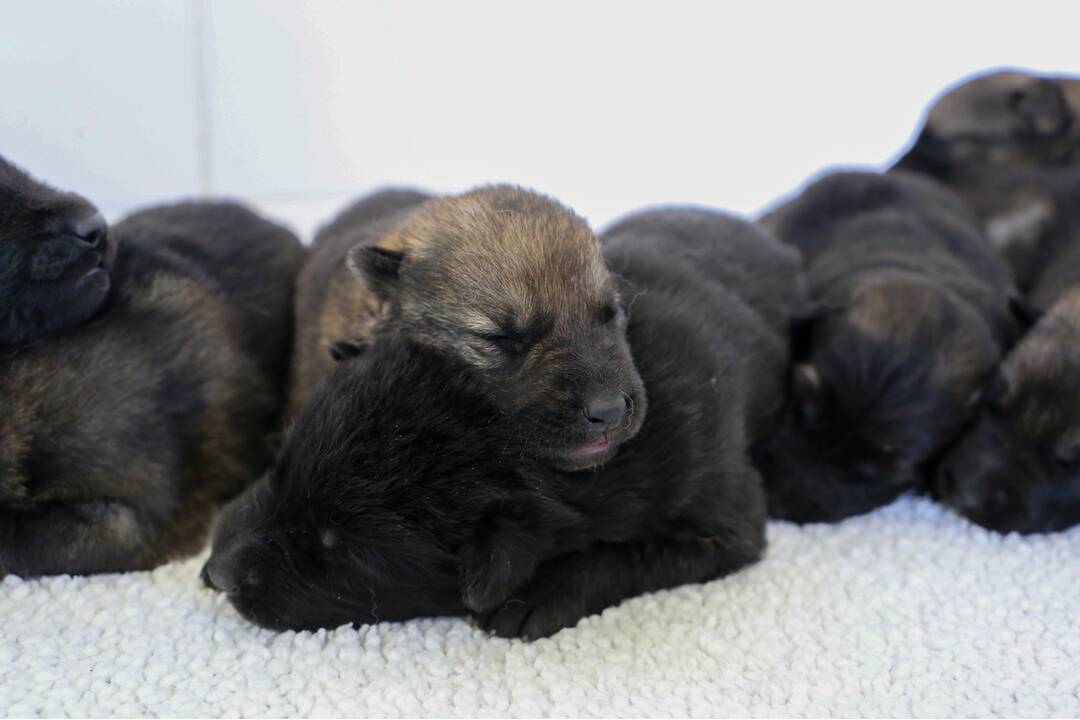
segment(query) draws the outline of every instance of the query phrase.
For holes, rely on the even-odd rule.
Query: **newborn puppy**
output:
[[[988,173],[1008,173],[1080,164],[1080,78],[1061,76],[1040,76],[1021,71],[1007,70],[977,76],[951,88],[933,103],[924,120],[924,125],[912,146],[897,163],[897,167],[927,174],[949,185],[962,185]]]
[[[465,361],[485,379],[489,398],[498,401],[519,432],[529,434],[548,463],[564,471],[600,466],[637,432],[645,415],[644,393],[626,341],[616,284],[601,258],[600,245],[584,221],[550,198],[512,186],[489,186],[457,196],[429,198],[406,191],[385,191],[359,202],[321,233],[316,253],[301,279],[297,302],[301,324],[313,327],[299,337],[292,407],[297,409],[334,357],[360,354],[375,334],[396,329]],[[350,284],[342,274],[347,270],[356,276]]]
[[[104,303],[110,286],[110,270],[115,254],[115,245],[110,239],[104,219],[94,206],[78,195],[59,191],[40,183],[0,156],[0,349],[26,344],[82,324],[96,313]]]
[[[272,460],[265,436],[278,429],[290,339],[293,280],[303,260],[303,247],[291,233],[234,204],[193,203],[139,212],[112,228],[121,245],[106,306],[95,319],[56,338],[0,355],[0,529],[0,575],[82,574],[143,569],[197,550],[203,542],[213,505],[242,491]]]
[[[720,577],[758,559],[764,546],[764,500],[760,479],[747,457],[747,444],[781,403],[786,361],[785,320],[798,283],[798,257],[752,226],[716,213],[694,210],[664,210],[639,214],[621,222],[605,235],[605,257],[620,278],[630,317],[620,310],[614,322],[626,328],[654,407],[640,433],[601,468],[565,473],[551,468],[542,441],[507,421],[506,401],[493,395],[485,371],[453,351],[395,333],[381,333],[362,355],[339,364],[314,393],[288,435],[283,452],[272,472],[224,510],[203,576],[206,584],[225,591],[243,616],[271,628],[315,628],[472,611],[483,625],[501,636],[543,637],[635,594]]]
[[[864,172],[836,172],[823,177],[765,218],[764,224],[804,253],[811,301],[793,320],[793,364],[788,401],[771,435],[755,448],[755,457],[766,481],[771,516],[802,522],[833,521],[874,509],[923,484],[925,466],[959,431],[971,412],[969,405],[1020,330],[1010,311],[1009,299],[1014,293],[1007,267],[993,254],[960,201],[932,181],[898,171],[883,175]]]
[[[937,497],[974,522],[999,532],[1035,533],[1062,530],[1080,522],[1080,174],[1073,174],[1071,197],[1058,184],[1056,196],[1049,197],[1051,221],[1037,245],[1047,249],[1031,299],[1035,307],[1049,308],[1006,359],[984,395],[980,416],[940,466],[933,489]]]

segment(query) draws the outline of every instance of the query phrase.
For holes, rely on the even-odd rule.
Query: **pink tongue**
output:
[[[608,449],[609,445],[608,441],[602,436],[601,436],[585,444],[578,449],[577,454],[582,455],[590,455],[602,452]]]

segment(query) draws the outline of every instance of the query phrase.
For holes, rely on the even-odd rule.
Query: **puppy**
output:
[[[1035,240],[1068,236],[1045,226],[1052,221],[1053,196],[1072,193],[1070,176],[1080,168],[1080,78],[1040,76],[1018,71],[1002,71],[976,77],[949,90],[930,109],[915,142],[896,164],[899,168],[919,172],[947,185],[973,209],[986,235],[1013,268],[1019,290],[1029,293],[1040,275],[1040,260],[1055,256],[1057,249],[1043,247]]]
[[[1080,78],[1061,76],[1041,76],[1018,70],[1004,70],[977,76],[952,87],[931,105],[914,143],[896,164],[899,168],[927,174],[951,186],[961,186],[988,173],[1008,173],[1080,165]]]
[[[833,521],[874,509],[923,484],[925,467],[960,430],[970,413],[968,406],[1021,330],[1010,310],[1010,297],[1015,295],[1007,266],[992,253],[963,204],[939,184],[896,170],[886,175],[863,172],[835,172],[818,180],[762,221],[781,238],[801,250],[806,262],[810,300],[793,318],[793,362],[788,400],[769,436],[755,447],[755,457],[766,482],[771,516],[800,522]]]
[[[0,156],[0,349],[23,345],[77,326],[91,318],[105,302],[110,286],[110,270],[115,256],[116,246],[110,238],[104,219],[97,209],[81,196],[56,190],[37,181]]]
[[[497,400],[520,432],[530,434],[549,465],[569,472],[601,465],[638,431],[645,416],[644,392],[627,344],[615,280],[603,264],[600,245],[584,221],[550,198],[512,186],[489,186],[457,196],[429,198],[405,191],[386,191],[360,201],[322,233],[313,261],[303,273],[297,305],[302,325],[314,328],[301,334],[296,352],[298,385],[293,394],[293,409],[300,405],[334,357],[359,354],[374,335],[395,329],[464,360],[486,379],[490,399]],[[353,284],[344,281],[340,255],[351,242],[344,264],[356,277]]]
[[[798,256],[749,224],[706,210],[662,210],[633,215],[605,233],[605,257],[619,279],[627,307],[612,321],[628,332],[653,408],[640,433],[603,466],[574,473],[550,467],[543,439],[519,430],[501,397],[493,397],[485,370],[452,350],[396,333],[380,334],[361,356],[341,362],[317,389],[292,428],[274,470],[224,510],[202,578],[209,586],[224,590],[243,616],[271,628],[312,628],[472,612],[483,626],[502,636],[543,637],[635,594],[723,576],[759,559],[764,546],[764,498],[760,479],[749,460],[746,447],[781,404],[787,359],[786,321],[798,284]]]
[[[121,244],[106,305],[95,319],[56,338],[0,355],[0,529],[0,575],[86,574],[148,568],[201,547],[213,505],[238,493],[264,470],[272,458],[265,437],[278,428],[291,336],[291,301],[295,275],[303,261],[303,247],[291,233],[234,204],[193,203],[139,212],[112,228]]]
[[[939,499],[976,523],[995,531],[1028,533],[1058,531],[1080,523],[1080,173],[1073,172],[1069,194],[1063,176],[1059,174],[1050,194],[1044,196],[1048,222],[1036,237],[1034,247],[1044,250],[1037,254],[1039,274],[1031,296],[1032,306],[1048,309],[1006,359],[985,392],[978,419],[941,464],[935,479],[934,493]],[[1037,192],[1039,185],[1023,183]]]

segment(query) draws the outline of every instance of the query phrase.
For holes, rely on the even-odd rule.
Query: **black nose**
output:
[[[621,393],[606,393],[594,397],[587,402],[583,410],[585,416],[591,425],[598,429],[608,429],[622,422],[627,411],[628,405],[627,398]]]
[[[99,249],[106,241],[108,230],[107,223],[99,211],[94,214],[70,225],[70,233],[94,249]]]
[[[238,592],[239,587],[234,574],[228,563],[221,562],[218,558],[211,557],[204,566],[200,574],[201,579],[207,587],[230,594]]]

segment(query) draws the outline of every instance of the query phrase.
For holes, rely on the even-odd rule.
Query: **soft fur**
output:
[[[1002,532],[1016,531],[1026,533],[1062,530],[1080,522],[1080,171],[1054,173],[1052,177],[1019,176],[1013,179],[1017,193],[1040,194],[1046,210],[1045,221],[1030,238],[1028,267],[1037,273],[1030,300],[1033,307],[1048,309],[1003,363],[999,373],[986,392],[979,418],[942,464],[936,478],[935,495],[978,524]]]
[[[303,258],[303,247],[291,233],[234,204],[193,203],[138,212],[112,229],[121,242],[107,304],[93,321],[48,341],[0,356],[0,531],[0,575],[80,574],[148,568],[201,547],[213,505],[238,493],[264,470],[271,459],[267,435],[276,429],[283,398],[291,333],[291,301],[294,279]]]
[[[764,499],[760,478],[748,459],[747,445],[781,403],[787,354],[783,326],[799,281],[797,256],[748,224],[705,210],[666,210],[639,214],[619,223],[605,235],[605,257],[621,281],[629,312],[628,333],[653,406],[641,432],[600,469],[566,473],[549,468],[542,440],[524,431],[500,399],[492,400],[485,372],[451,352],[395,334],[383,334],[360,356],[341,363],[318,388],[288,436],[283,454],[271,473],[225,509],[204,574],[207,584],[225,590],[242,615],[274,628],[308,628],[472,611],[482,625],[501,635],[541,638],[637,593],[719,577],[758,559],[764,546]]]
[[[333,358],[360,354],[377,333],[399,331],[464,360],[487,380],[488,396],[513,418],[520,432],[531,434],[551,465],[571,471],[601,464],[638,431],[645,414],[644,394],[627,345],[617,284],[603,265],[598,241],[583,220],[550,198],[512,186],[486,186],[458,196],[429,198],[409,191],[384,191],[358,202],[320,234],[314,259],[305,271],[297,303],[301,325],[312,325],[298,340],[293,408],[299,407]],[[350,283],[341,270],[342,250],[351,243],[345,262],[355,276]]]
[[[960,186],[987,174],[1080,165],[1080,78],[1064,76],[1042,76],[1021,70],[1000,70],[963,80],[933,102],[912,145],[896,164],[899,168],[927,174],[947,184]]]
[[[808,275],[810,304],[798,312],[793,323],[793,360],[788,401],[773,433],[754,450],[767,484],[771,516],[803,522],[837,520],[888,503],[905,491],[923,487],[927,465],[960,430],[970,414],[969,405],[1020,331],[1009,309],[1015,294],[1007,268],[980,235],[971,215],[957,198],[934,182],[896,170],[886,175],[864,172],[836,172],[821,178],[763,220],[779,237],[803,251]]]
[[[77,326],[91,318],[105,302],[111,284],[110,273],[116,249],[103,218],[95,207],[79,195],[58,191],[39,182],[0,156],[0,349],[20,346]]]

